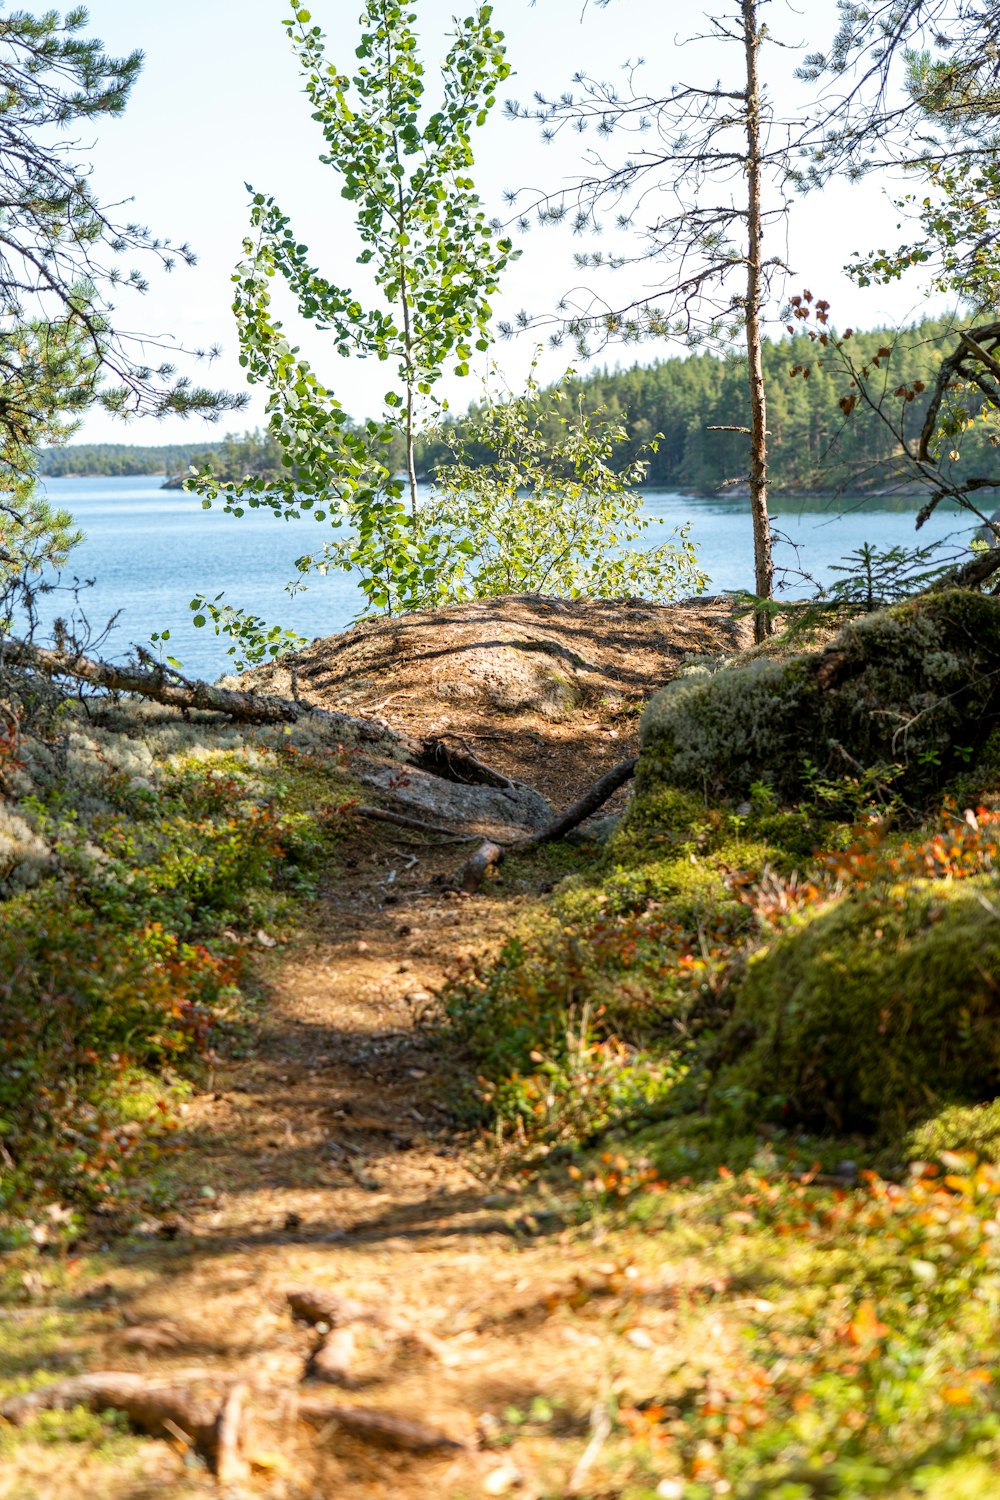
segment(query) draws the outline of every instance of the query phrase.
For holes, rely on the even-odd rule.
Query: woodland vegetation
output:
[[[1000,1461],[1000,1001],[1000,548],[989,544],[1000,404],[1000,323],[996,323],[1000,9],[956,0],[841,8],[829,49],[800,60],[816,106],[797,123],[772,113],[763,0],[708,21],[736,59],[728,85],[581,79],[558,99],[508,107],[512,120],[602,134],[573,189],[542,195],[523,212],[595,233],[612,206],[656,296],[549,315],[581,349],[660,336],[686,341],[685,356],[482,402],[454,423],[434,403],[441,376],[491,351],[494,297],[520,245],[477,195],[474,143],[512,70],[490,6],[455,22],[442,68],[424,65],[414,15],[391,0],[366,0],[347,76],[310,11],[294,4],[284,24],[337,187],[354,207],[371,302],[326,277],[270,192],[254,187],[233,301],[245,374],[266,396],[266,431],[192,449],[187,486],[208,505],[317,516],[325,539],[301,572],[351,571],[367,620],[341,640],[309,648],[221,596],[191,606],[238,642],[258,671],[213,685],[189,681],[141,644],[122,662],[65,620],[42,640],[36,602],[75,545],[73,517],[50,510],[34,480],[85,413],[226,415],[245,398],[196,386],[116,330],[115,287],[145,285],[141,264],[192,256],[110,216],[58,126],[122,112],[141,65],[87,40],[84,11],[0,20],[0,180],[8,206],[0,252],[0,1165],[0,1451],[17,1500],[79,1492],[81,1453],[100,1495],[149,1493],[133,1431],[153,1437],[163,1493],[190,1495],[190,1477],[278,1497],[338,1491],[737,1500],[977,1500],[994,1492]],[[951,317],[896,332],[839,329],[828,301],[805,290],[773,307],[768,182],[791,191],[895,164],[914,182],[912,239],[853,263],[861,284],[911,277],[952,300]],[[707,489],[736,479],[751,493],[753,592],[728,602],[728,645],[702,652],[691,611],[656,611],[656,631],[678,630],[676,674],[652,683],[626,660],[615,693],[587,689],[588,595],[649,611],[703,583],[686,534],[638,554],[640,483]],[[769,490],[917,488],[923,517],[952,502],[988,528],[980,546],[932,577],[919,554],[860,558],[857,572],[824,596],[779,608],[771,595]],[[389,388],[381,415],[358,423],[285,332],[271,295],[276,279],[337,352],[383,362]],[[491,668],[470,688],[470,650],[418,644],[445,619],[480,619]],[[509,592],[563,623],[569,645],[502,625]],[[534,663],[538,700],[498,710],[496,681],[522,653]],[[446,1405],[458,1437],[397,1406],[399,1388]],[[410,652],[428,687],[407,710],[392,677]],[[460,1327],[424,1327],[435,1275]],[[615,143],[642,120],[657,148],[613,160]],[[223,1306],[226,1336],[214,1337],[187,1287]],[[346,647],[370,648],[370,670],[337,677]],[[433,989],[410,988],[437,926]],[[437,497],[418,503],[420,467],[438,473]],[[655,185],[670,210],[634,220]],[[186,1340],[208,1364],[176,1365]],[[318,1288],[286,1285],[304,1267]]]
[[[745,424],[745,374],[737,356],[708,351],[570,378],[564,388],[567,399],[624,426],[628,441],[612,459],[612,468],[625,469],[650,442],[644,484],[708,494],[742,482],[744,460],[739,433],[717,429]],[[771,391],[770,481],[776,489],[794,492],[861,492],[912,483],[891,430],[871,411],[846,417],[841,403],[852,387],[843,370],[816,362],[814,346],[805,335],[764,342],[764,363]],[[231,482],[250,474],[276,474],[280,466],[280,451],[259,432],[209,448],[144,448],[75,444],[41,453],[41,473],[181,475],[191,469],[209,469]],[[919,380],[929,389],[952,340],[949,323],[929,320],[905,329],[883,328],[856,334],[855,350],[865,358],[888,346],[892,354],[883,363],[888,380],[908,386]],[[451,460],[449,439],[460,438],[482,413],[474,405],[468,417],[453,417],[415,443],[417,473],[427,480]],[[986,427],[969,433],[955,469],[956,479],[975,472],[993,455]],[[471,466],[485,466],[495,455],[473,436],[465,452]],[[930,395],[910,403],[906,417],[913,432],[919,431]],[[559,407],[554,402],[541,418],[541,431],[549,442],[556,436]],[[401,472],[406,456],[399,438],[389,445],[389,462]],[[794,366],[812,366],[808,380],[791,377]]]

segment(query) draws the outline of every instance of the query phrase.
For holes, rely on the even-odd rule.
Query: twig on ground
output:
[[[590,1416],[590,1439],[570,1478],[567,1490],[567,1495],[574,1496],[580,1494],[589,1474],[612,1430],[612,1425],[608,1407],[608,1400],[606,1396],[595,1401]]]
[[[452,842],[474,842],[482,836],[446,827],[372,806],[360,805],[350,810],[357,815],[396,826],[438,836]]]

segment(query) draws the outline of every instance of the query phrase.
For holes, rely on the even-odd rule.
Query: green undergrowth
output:
[[[642,1248],[658,1265],[698,1263],[703,1284],[677,1302],[676,1328],[643,1386],[620,1385],[608,1445],[606,1491],[627,1500],[706,1499],[978,1500],[995,1492],[1000,1463],[1000,1395],[995,1336],[1000,1286],[1000,602],[946,594],[852,624],[822,651],[692,671],[647,710],[635,799],[618,833],[536,904],[495,961],[459,978],[444,995],[450,1033],[469,1067],[468,1110],[501,1149],[502,1169],[540,1177],[568,1215]]]
[[[319,865],[334,854],[344,783],[336,755],[302,732],[247,732],[144,708],[65,705],[46,727],[8,740],[1,757],[0,864],[0,1207],[16,1240],[26,1203],[57,1199],[74,1210],[156,1194],[157,1155],[171,1150],[170,1134],[191,1068],[211,1063],[213,1050],[244,1008],[248,944],[266,942],[311,891]]]
[[[692,1173],[750,1157],[761,1134],[813,1141],[821,1155],[901,1162],[920,1133],[941,1148],[993,1143],[992,1099],[1000,1092],[1000,909],[996,749],[1000,716],[1000,601],[947,592],[853,622],[821,652],[707,671],[703,666],[662,693],[646,713],[635,800],[610,844],[538,904],[493,963],[460,977],[445,994],[446,1016],[476,1078],[468,1105],[497,1135],[543,1154],[655,1125],[665,1152]]]
[[[578,1188],[612,1245],[634,1247],[633,1284],[641,1294],[643,1268],[662,1275],[663,1265],[698,1265],[696,1283],[677,1286],[674,1329],[655,1366],[619,1384],[608,1457],[610,1492],[627,1500],[705,1500],[722,1493],[740,1500],[890,1499],[983,1500],[994,1493],[1000,1458],[1000,1405],[995,1330],[1000,1303],[1000,1172],[967,1154],[948,1153],[941,1166],[919,1161],[896,1184],[868,1171],[853,1189],[819,1185],[818,1163],[779,1157],[760,1145],[752,1162],[697,1188],[668,1183],[637,1157],[608,1154],[578,1178]]]

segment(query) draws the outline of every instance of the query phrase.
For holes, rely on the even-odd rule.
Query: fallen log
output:
[[[107,691],[133,694],[180,711],[201,711],[219,714],[241,723],[257,725],[294,723],[309,719],[327,724],[347,741],[373,747],[449,781],[509,790],[514,783],[467,751],[451,750],[443,741],[432,737],[417,739],[394,731],[383,721],[357,717],[316,707],[298,700],[226,688],[187,678],[166,668],[108,663],[82,654],[45,648],[4,636],[0,640],[0,666],[9,665],[52,678],[69,678]]]
[[[132,694],[181,712],[198,711],[222,715],[238,723],[258,726],[309,722],[328,727],[331,738],[355,752],[350,770],[358,780],[393,797],[418,812],[429,811],[441,818],[457,817],[485,830],[535,829],[545,821],[551,810],[537,793],[488,766],[467,750],[451,748],[443,740],[432,737],[419,739],[396,731],[383,721],[356,717],[293,699],[227,688],[185,678],[173,669],[141,664],[116,665],[76,652],[41,647],[9,637],[0,637],[0,668],[10,666],[54,679],[70,679],[104,691]],[[401,778],[400,765],[410,768]]]
[[[131,693],[179,710],[199,710],[223,714],[240,722],[258,724],[296,722],[303,714],[305,708],[294,701],[216,687],[201,681],[191,681],[164,669],[112,664],[77,653],[65,652],[6,637],[0,641],[0,663],[36,672],[50,678],[68,677],[108,691]]]

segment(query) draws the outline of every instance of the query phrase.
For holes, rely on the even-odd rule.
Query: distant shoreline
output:
[[[928,488],[908,486],[895,488],[821,489],[801,487],[771,488],[769,499],[775,501],[789,497],[818,500],[834,500],[851,497],[924,500],[931,492]],[[164,481],[160,487],[165,491],[180,491],[190,474],[169,474],[165,471],[153,472],[144,471],[130,474],[95,473],[73,473],[40,476],[43,480],[62,479],[72,480],[99,479],[160,479]],[[657,483],[635,487],[642,491],[660,492],[665,491],[698,499],[745,500],[750,497],[747,485],[736,485],[723,488],[703,489]],[[429,476],[418,476],[420,484],[430,484]]]

